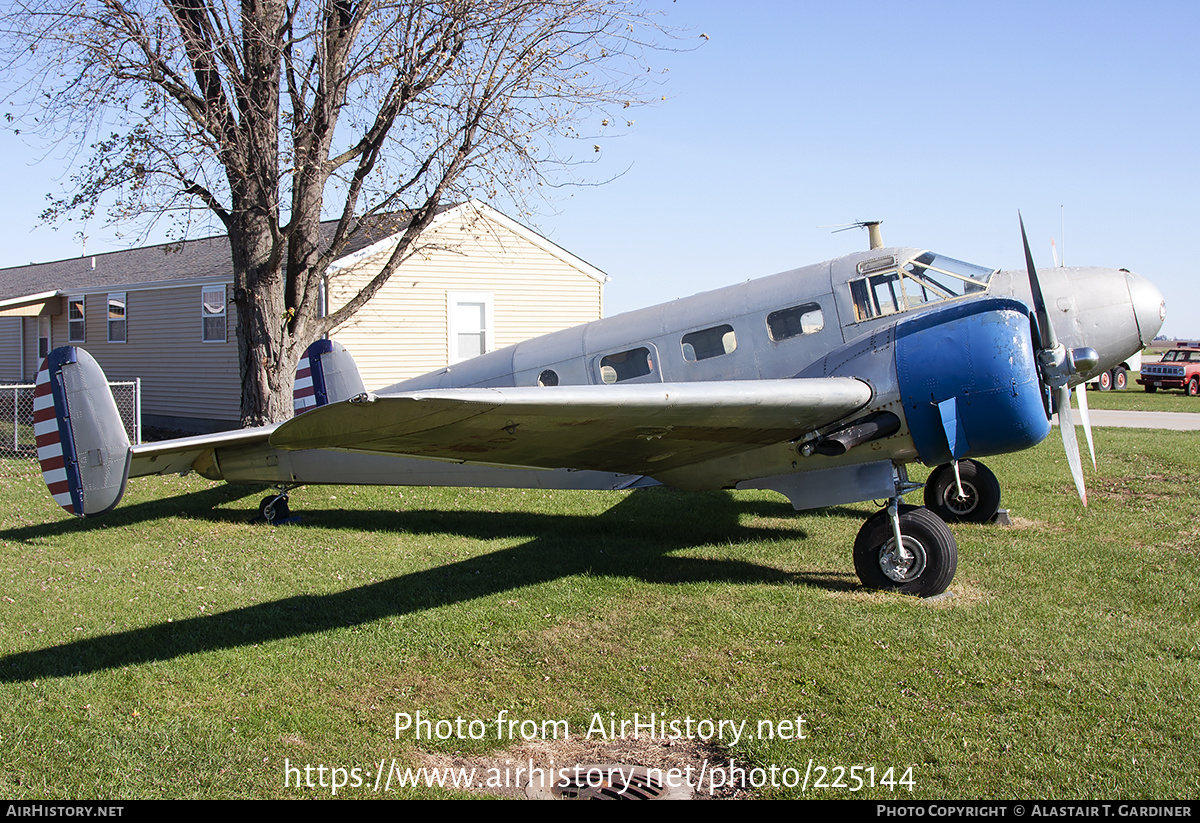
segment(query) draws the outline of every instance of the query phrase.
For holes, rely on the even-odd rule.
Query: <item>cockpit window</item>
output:
[[[994,271],[930,252],[926,252],[904,266],[906,276],[918,282],[922,288],[942,294],[944,298],[961,296],[985,290]]]
[[[913,309],[928,304],[984,291],[994,271],[926,251],[898,269],[850,281],[849,285],[855,306],[856,320],[860,321]]]

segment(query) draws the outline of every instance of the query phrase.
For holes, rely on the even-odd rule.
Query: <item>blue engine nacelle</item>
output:
[[[1017,300],[994,298],[951,306],[899,323],[895,329],[895,368],[905,417],[921,461],[931,466],[957,459],[1012,452],[1035,446],[1049,434],[1050,426],[1036,364],[1031,324],[1027,308]]]

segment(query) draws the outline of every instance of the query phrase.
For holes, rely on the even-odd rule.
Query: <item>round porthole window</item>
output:
[[[559,379],[557,373],[551,369],[547,369],[542,371],[538,378],[538,385],[543,387],[552,386],[557,386],[559,383]]]

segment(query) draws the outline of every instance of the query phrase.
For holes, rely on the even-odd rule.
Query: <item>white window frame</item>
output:
[[[213,284],[201,286],[201,343],[228,343],[228,310],[226,284]],[[219,339],[215,337],[209,338],[207,334],[206,319],[219,317],[224,320],[224,333]],[[209,312],[205,299],[205,292],[216,294],[219,289],[220,295],[221,312]]]
[[[108,293],[107,298],[107,309],[106,313],[107,331],[107,343],[126,343],[128,338],[128,310],[127,293]],[[114,338],[113,329],[114,322],[124,323],[124,334],[119,338]],[[112,315],[114,303],[122,307],[122,315],[119,320],[115,320]]]
[[[72,295],[67,298],[68,302],[67,321],[67,343],[81,343],[86,342],[86,295]],[[77,319],[72,319],[71,314],[71,309],[75,302],[79,302],[81,309],[81,317]],[[77,338],[74,333],[75,329],[75,324],[79,324],[80,333]]]
[[[38,347],[38,359],[39,364],[53,349],[52,326],[51,316],[46,315],[40,315],[37,317]],[[45,354],[42,353],[42,341],[45,340]]]
[[[494,339],[495,335],[493,294],[481,292],[447,292],[448,362],[454,364],[471,358],[458,356],[458,336],[459,332],[455,308],[462,304],[482,304],[484,308],[484,327],[481,331],[483,336],[482,352],[486,353],[495,350]]]

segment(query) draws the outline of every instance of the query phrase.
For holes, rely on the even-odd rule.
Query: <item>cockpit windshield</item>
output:
[[[879,267],[885,270],[849,282],[856,313],[856,319],[860,321],[917,308],[924,305],[984,291],[995,269],[988,269],[931,252],[925,252],[898,267],[894,258],[885,258],[860,265],[859,272],[864,273],[885,260],[892,264]]]

